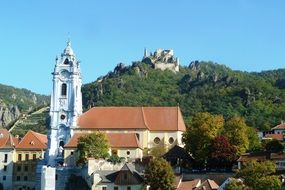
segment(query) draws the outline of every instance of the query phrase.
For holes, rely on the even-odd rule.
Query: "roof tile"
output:
[[[47,147],[47,136],[39,133],[33,132],[35,131],[29,130],[19,143],[16,147],[16,149],[46,149]]]
[[[93,129],[148,129],[151,131],[185,131],[186,129],[181,112],[179,107],[94,107],[80,116],[78,120],[78,124],[80,128]]]

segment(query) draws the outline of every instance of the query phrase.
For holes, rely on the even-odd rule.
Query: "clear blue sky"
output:
[[[81,64],[83,83],[87,83],[95,80],[114,68],[117,63],[121,62],[129,64],[133,61],[142,59],[144,47],[154,50],[158,48],[173,48],[175,53],[180,59],[183,65],[188,65],[191,60],[211,60],[228,66],[235,70],[256,71],[281,68],[285,68],[285,0],[270,1],[254,0],[154,0],[85,0],[81,1],[75,0],[52,0],[44,1],[36,0],[20,1],[1,1],[0,6],[0,83],[28,89],[39,93],[50,94],[52,86],[52,78],[51,73],[54,67],[56,55],[59,55],[64,50],[69,33],[71,38],[73,48]]]

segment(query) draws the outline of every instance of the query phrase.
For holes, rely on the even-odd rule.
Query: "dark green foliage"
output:
[[[115,165],[116,164],[121,163],[124,159],[124,157],[119,157],[119,156],[115,154],[116,155],[112,155],[108,158],[108,162],[110,162]]]
[[[265,147],[266,151],[273,152],[280,152],[284,150],[284,147],[282,143],[275,139],[274,139],[272,140],[271,140],[265,144]]]
[[[92,83],[84,85],[82,89],[83,95],[83,102],[85,110],[93,106],[175,106],[179,104],[186,119],[198,112],[208,112],[214,114],[221,114],[227,119],[236,116],[244,117],[247,125],[253,127],[261,129],[267,129],[278,124],[281,120],[285,120],[285,90],[284,86],[285,74],[285,69],[258,73],[251,73],[234,71],[222,65],[215,64],[210,62],[197,62],[193,63],[188,67],[181,67],[179,73],[174,73],[170,71],[153,70],[151,66],[144,63],[136,62],[132,66],[126,67],[117,67],[115,71],[110,73],[106,76]]]
[[[71,174],[67,183],[66,182],[65,190],[79,190],[77,189],[84,190],[91,190],[91,189],[88,185],[86,181],[80,176],[77,176],[73,174]]]
[[[109,148],[109,146],[107,138],[105,134],[101,132],[95,132],[90,134],[79,137],[77,148],[77,149],[79,152],[79,159],[77,163],[79,164],[82,163],[86,163],[87,158],[94,158],[96,159],[101,158],[105,158],[109,156],[108,152]]]
[[[146,185],[150,185],[150,190],[156,190],[158,189],[169,190],[173,188],[175,176],[172,169],[170,165],[167,161],[162,158],[156,158],[150,162],[145,172],[145,183]]]

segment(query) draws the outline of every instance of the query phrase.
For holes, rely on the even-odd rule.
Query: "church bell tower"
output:
[[[50,126],[48,136],[48,150],[46,156],[47,164],[51,166],[55,166],[60,163],[63,163],[63,148],[73,134],[73,130],[77,127],[77,119],[82,113],[82,103],[81,84],[82,86],[81,78],[79,62],[76,58],[71,46],[71,42],[69,40],[66,47],[58,60],[56,57],[56,63],[53,74],[53,90],[51,95],[50,116]]]

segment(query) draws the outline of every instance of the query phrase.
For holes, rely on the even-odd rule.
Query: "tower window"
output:
[[[62,114],[60,117],[62,121],[63,120],[67,117],[66,116]]]
[[[68,59],[65,59],[64,64],[68,65],[69,63]]]
[[[63,83],[62,86],[61,90],[61,94],[62,96],[66,96],[67,92],[67,84]]]
[[[8,155],[9,154],[5,154],[4,159],[4,163],[7,163]]]

